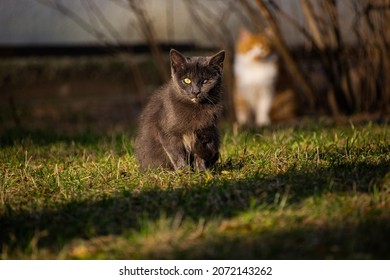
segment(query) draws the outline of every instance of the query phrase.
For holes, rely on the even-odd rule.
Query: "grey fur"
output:
[[[221,97],[222,91],[222,74],[225,52],[221,51],[213,56],[205,57],[186,57],[177,51],[172,49],[170,53],[172,79],[152,96],[140,117],[139,126],[135,144],[135,154],[141,169],[156,168],[181,169],[190,166],[199,170],[204,170],[213,166],[219,157],[219,150],[218,119],[222,111]],[[190,85],[184,82],[185,78],[191,79]]]

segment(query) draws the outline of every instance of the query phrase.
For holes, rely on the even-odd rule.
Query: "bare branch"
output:
[[[106,35],[91,25],[80,16],[76,13],[71,10],[60,2],[51,0],[34,0],[38,3],[52,9],[57,11],[69,18],[74,22],[81,28],[89,34],[98,39],[98,42],[106,44],[108,39]]]
[[[257,13],[256,13],[254,9],[249,3],[247,0],[240,0],[241,5],[245,8],[257,30],[263,30],[265,26],[264,25]]]
[[[269,9],[265,4],[263,0],[255,0],[256,4],[259,11],[266,21],[271,31],[271,35],[270,38],[273,44],[284,61],[291,74],[292,74],[296,77],[297,83],[302,89],[304,97],[305,98],[301,97],[302,100],[307,100],[311,109],[313,109],[316,107],[317,101],[313,88],[308,80],[304,76],[302,70],[298,66],[292,57],[285,42],[283,40],[277,24]],[[246,8],[249,5],[245,4]],[[245,0],[242,0],[242,2],[246,2]]]
[[[143,34],[151,50],[152,54],[157,61],[157,66],[161,76],[163,79],[168,80],[170,75],[166,69],[164,57],[158,44],[156,34],[150,19],[147,13],[143,7],[141,7],[141,2],[132,0],[128,0],[128,4],[131,9],[134,13],[139,23]]]
[[[120,41],[124,42],[124,38],[121,35],[110,22],[104,15],[100,8],[96,5],[94,1],[88,0],[82,0],[87,4],[89,8],[98,20],[105,28],[111,36],[116,42]]]
[[[315,15],[313,7],[310,2],[309,0],[300,0],[303,13],[309,29],[313,35],[313,37],[315,44],[320,50],[324,50],[326,46],[325,42],[323,40],[323,36],[317,23],[318,23],[318,19]]]
[[[57,11],[69,18],[81,28],[88,33],[96,38],[97,42],[113,50],[113,52],[118,54],[112,47],[108,42],[108,39],[106,35],[97,29],[78,15],[58,1],[50,0],[34,0],[38,3],[49,8]],[[146,87],[137,65],[135,64],[133,59],[130,53],[124,54],[119,53],[119,55],[123,57],[123,59],[129,63],[131,73],[134,79],[136,90],[137,88],[137,94],[142,95],[146,95]]]

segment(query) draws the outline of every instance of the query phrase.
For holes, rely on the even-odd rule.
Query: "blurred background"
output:
[[[138,116],[149,95],[169,78],[170,73],[168,52],[173,47],[188,55],[207,55],[224,48],[228,54],[225,64],[225,118],[229,124],[235,122],[233,95],[235,82],[232,67],[234,62],[235,46],[240,29],[245,28],[254,32],[263,32],[267,28],[275,51],[280,57],[280,77],[277,87],[277,97],[272,111],[274,123],[295,121],[307,117],[326,117],[336,120],[353,117],[363,119],[388,120],[390,113],[390,0],[289,0],[144,0],[1,0],[0,8],[0,134],[8,133],[13,130],[48,130],[63,133],[79,133],[87,130],[106,133],[126,131],[135,127]]]

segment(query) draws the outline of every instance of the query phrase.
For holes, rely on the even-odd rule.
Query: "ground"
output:
[[[371,123],[357,126],[330,126],[313,122],[302,127],[267,128],[254,132],[242,131],[235,136],[228,127],[222,130],[223,137],[220,160],[215,170],[201,173],[160,171],[140,172],[133,153],[134,135],[126,133],[103,135],[85,133],[70,137],[22,132],[18,134],[2,136],[0,172],[1,180],[0,236],[2,241],[2,258],[87,259],[195,259],[199,258],[244,259],[368,259],[389,258],[390,209],[389,132],[387,125]]]
[[[143,102],[133,92],[134,88],[126,83],[125,74],[121,83],[112,78],[104,80],[93,76],[82,80],[75,73],[64,79],[53,78],[44,83],[35,78],[22,84],[11,79],[3,79],[2,95],[5,99],[0,105],[0,249],[1,259],[388,259],[390,250],[390,147],[388,122],[378,119],[359,120],[355,117],[340,123],[320,118],[303,118],[255,130],[236,129],[225,119],[221,125],[221,156],[215,169],[205,172],[140,171],[133,152],[135,122]],[[158,85],[152,83],[146,91],[151,92]]]

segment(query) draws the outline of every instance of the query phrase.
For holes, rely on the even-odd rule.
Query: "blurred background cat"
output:
[[[294,93],[291,89],[291,82],[288,74],[280,65],[277,54],[269,40],[268,36],[268,31],[254,34],[245,29],[241,29],[236,43],[234,67],[235,85],[234,99],[236,119],[239,126],[259,127],[269,125],[271,122],[288,119],[294,117],[296,113],[296,105]]]

